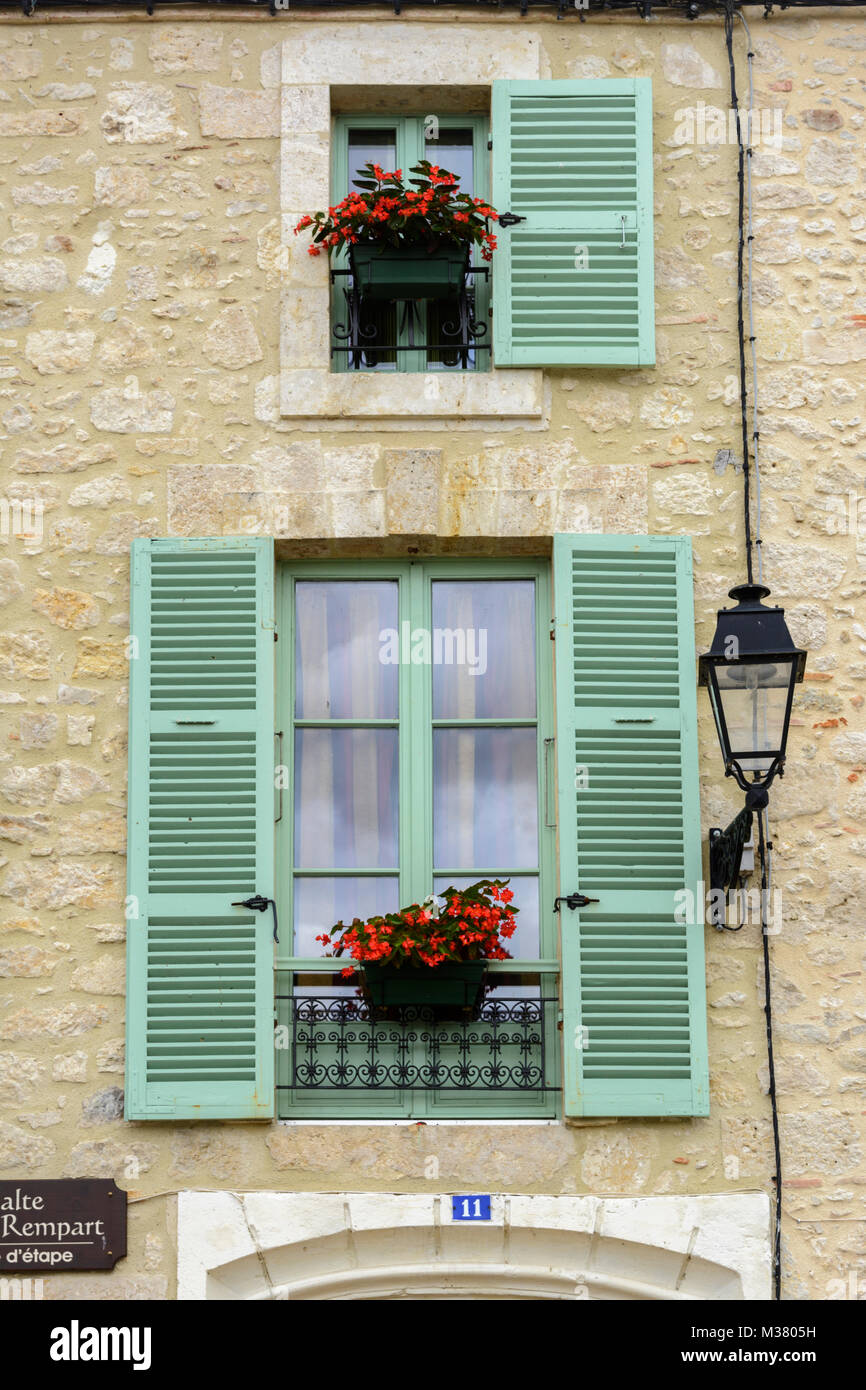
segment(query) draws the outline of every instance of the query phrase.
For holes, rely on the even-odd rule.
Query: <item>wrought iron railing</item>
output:
[[[474,353],[490,351],[490,344],[482,340],[488,335],[488,325],[477,318],[474,276],[489,277],[489,267],[469,267],[458,295],[448,301],[447,318],[443,317],[439,325],[444,342],[425,342],[420,303],[412,299],[390,301],[395,307],[394,323],[396,342],[382,341],[382,325],[371,320],[370,305],[359,292],[350,269],[335,268],[330,272],[333,285],[344,278],[347,282],[343,287],[345,310],[334,312],[342,320],[333,324],[331,354],[337,358],[344,358],[349,368],[355,370],[377,366],[388,355],[407,350],[440,355],[442,365],[467,369],[474,364]]]
[[[499,997],[486,999],[475,1014],[467,1010],[465,1017],[437,1018],[433,1010],[415,1006],[378,1009],[357,998],[344,995],[278,995],[278,1020],[286,1019],[287,1045],[291,1051],[288,1081],[277,1088],[296,1092],[421,1091],[520,1094],[553,1091],[547,1066],[555,1028],[556,998]]]

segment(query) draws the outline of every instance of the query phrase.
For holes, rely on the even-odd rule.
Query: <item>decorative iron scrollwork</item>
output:
[[[710,889],[727,892],[736,886],[744,848],[751,835],[753,812],[747,805],[735,818],[724,831],[718,828],[711,828],[709,836],[710,862]]]
[[[473,276],[480,274],[488,276],[488,267],[469,267],[458,296],[447,301],[453,315],[439,324],[444,342],[425,342],[419,301],[411,299],[389,301],[397,307],[398,342],[381,341],[381,326],[364,318],[369,314],[369,306],[356,288],[350,271],[341,269],[331,270],[332,284],[340,277],[348,279],[343,291],[346,304],[346,320],[333,324],[331,355],[346,357],[348,365],[352,370],[375,367],[384,355],[402,350],[442,354],[444,366],[467,369],[473,365],[473,355],[479,351],[490,351],[490,344],[482,340],[488,335],[488,325],[476,318],[476,300]]]
[[[475,1018],[449,1022],[438,1022],[432,1010],[419,1006],[378,1009],[353,996],[288,996],[292,1055],[289,1082],[281,1088],[299,1091],[399,1091],[417,1089],[428,1091],[540,1092],[555,1089],[547,1084],[546,1054],[549,1041],[545,1035],[552,1022],[544,1010],[557,1003],[554,999],[501,998],[485,1000]]]

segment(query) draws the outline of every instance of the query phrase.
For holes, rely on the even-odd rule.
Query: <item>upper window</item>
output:
[[[460,275],[458,293],[428,300],[408,292],[406,298],[374,299],[359,291],[344,247],[332,256],[332,364],[335,371],[418,372],[483,369],[490,367],[489,269],[474,248],[466,276]],[[488,118],[477,115],[438,117],[433,121],[421,117],[339,116],[334,133],[333,162],[333,196],[335,204],[347,195],[368,162],[379,163],[385,170],[402,169],[405,174],[423,158],[458,176],[461,192],[488,198]]]

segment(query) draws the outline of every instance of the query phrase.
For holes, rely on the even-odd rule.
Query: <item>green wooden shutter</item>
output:
[[[574,912],[561,905],[565,1115],[707,1115],[708,1095],[702,872],[697,762],[696,687],[690,538],[560,535],[554,541],[555,628],[560,894],[578,890],[600,902]]]
[[[131,630],[138,647],[131,650],[128,885],[127,1118],[262,1118],[273,1114],[273,944],[271,915],[231,906],[233,901],[258,893],[273,898],[273,734],[274,648],[273,547],[267,539],[133,541]]]
[[[652,95],[650,78],[625,80],[494,81],[492,105],[493,176],[491,200],[499,213],[510,211],[527,219],[509,228],[497,228],[498,248],[493,261],[493,355],[496,366],[651,365],[655,362],[654,332]]]

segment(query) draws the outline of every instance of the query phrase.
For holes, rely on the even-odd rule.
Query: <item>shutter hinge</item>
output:
[[[556,638],[555,627],[555,619],[551,619],[550,624],[549,636],[550,640],[555,642]]]
[[[274,641],[277,642],[278,640],[278,633],[275,629],[274,634]]]
[[[487,144],[487,148],[488,150],[492,150],[493,146],[492,138],[488,138]]]

